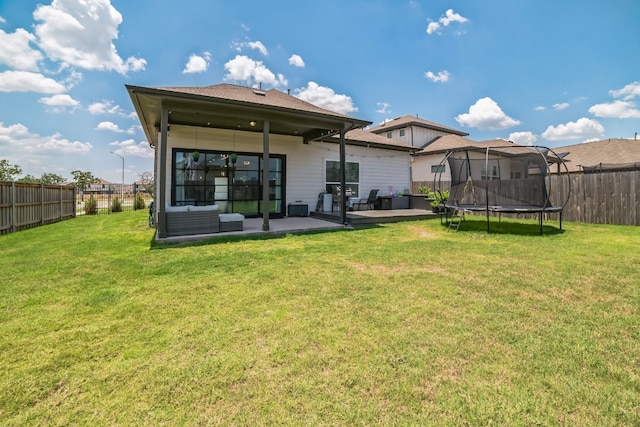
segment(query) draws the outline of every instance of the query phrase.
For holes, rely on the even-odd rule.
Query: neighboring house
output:
[[[432,141],[420,151],[414,153],[412,160],[412,169],[413,181],[431,183],[437,177],[442,181],[450,181],[450,175],[449,166],[444,162],[447,152],[458,149],[475,147],[479,148],[509,146],[516,146],[518,145],[506,140],[498,139],[477,142],[467,138],[457,135],[450,134],[438,138]],[[491,170],[486,173],[490,178],[495,173]]]
[[[399,189],[410,188],[410,146],[358,131],[370,122],[320,108],[275,89],[265,90],[226,84],[204,87],[151,88],[127,85],[127,89],[149,142],[155,150],[157,227],[159,239],[167,235],[165,213],[167,208],[190,205],[217,205],[222,213],[236,213],[263,218],[263,230],[269,230],[269,219],[286,216],[288,203],[308,205],[309,211],[315,210],[320,194],[335,185],[350,186],[355,193],[352,197],[366,197],[370,189],[391,186]],[[342,222],[346,222],[346,209],[341,209]]]
[[[640,140],[620,139],[609,139],[553,148],[558,155],[563,158],[570,173],[583,172],[587,173],[592,172],[613,171],[640,170]]]
[[[381,124],[368,129],[369,132],[384,136],[387,138],[395,140],[420,149],[439,137],[447,135],[457,135],[463,137],[469,134],[440,124],[439,124],[412,116],[403,116],[385,122]]]

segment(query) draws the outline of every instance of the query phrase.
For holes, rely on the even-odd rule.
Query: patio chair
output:
[[[369,194],[368,198],[365,199],[363,198],[353,202],[353,209],[356,210],[356,206],[357,206],[357,210],[360,210],[360,206],[365,205],[368,209],[370,206],[372,210],[377,200],[377,194],[379,190],[377,189],[372,189]]]

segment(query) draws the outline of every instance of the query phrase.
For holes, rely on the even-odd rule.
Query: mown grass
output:
[[[254,240],[232,239],[193,245],[154,245],[145,211],[76,219],[0,237],[0,425],[414,425],[605,426],[640,425],[640,297],[639,228],[565,223],[563,233],[548,225],[539,237],[536,223],[492,222],[493,234],[486,234],[483,220],[469,218],[457,233],[447,233],[438,220],[417,221],[362,229]]]

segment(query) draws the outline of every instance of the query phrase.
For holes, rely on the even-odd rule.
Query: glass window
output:
[[[392,137],[392,133],[391,131],[386,133],[387,138],[391,139]]]
[[[431,165],[431,173],[444,173],[446,170],[445,165],[443,164],[439,165]]]
[[[359,162],[346,162],[345,176],[346,188],[351,190],[351,198],[359,198]],[[325,176],[326,182],[326,192],[333,192],[333,188],[340,185],[340,161],[327,160],[325,168],[326,172]]]
[[[221,212],[236,212],[251,216],[260,216],[262,212],[262,162],[262,155],[258,153],[234,153],[209,151],[205,152],[198,152],[191,150],[173,149],[173,180],[171,204],[175,206],[194,205],[218,205]],[[269,158],[270,174],[270,202],[269,211],[276,216],[284,216],[285,178],[285,156],[273,155]]]
[[[400,137],[404,137],[405,135],[405,129],[400,129],[399,131],[399,135]]]

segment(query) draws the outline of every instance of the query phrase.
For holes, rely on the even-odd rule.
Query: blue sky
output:
[[[153,168],[153,157],[124,85],[159,86],[206,86],[223,82],[283,90],[323,107],[377,123],[399,116],[413,115],[468,132],[473,140],[504,138],[520,143],[555,147],[606,138],[632,138],[640,129],[640,2],[636,0],[595,1],[519,0],[383,0],[263,1],[73,0],[0,0],[0,157],[22,167],[24,173],[38,177],[47,172],[70,178],[70,172],[78,168],[115,183],[121,180],[122,162],[111,150],[125,158],[125,181],[130,182]]]

